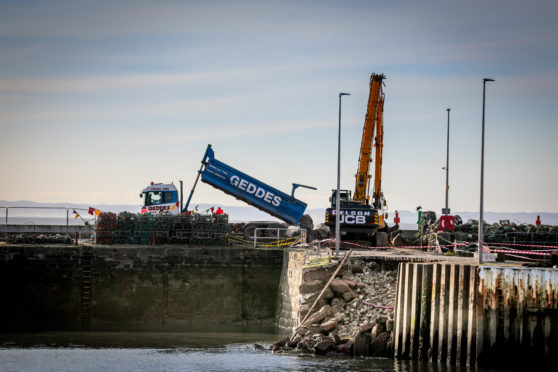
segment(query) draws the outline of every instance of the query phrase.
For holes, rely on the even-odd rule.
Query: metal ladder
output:
[[[81,261],[82,265],[81,288],[81,305],[80,309],[81,315],[81,326],[83,330],[89,330],[91,318],[92,285],[92,263],[93,255],[91,247],[82,247],[82,254]]]

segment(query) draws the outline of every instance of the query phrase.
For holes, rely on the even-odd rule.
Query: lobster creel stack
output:
[[[172,244],[203,245],[226,245],[228,235],[231,230],[228,220],[228,215],[224,214],[217,215],[209,214],[178,215],[162,214],[157,215],[137,214],[122,212],[117,215],[102,212],[97,225],[97,244],[123,244],[146,245]]]
[[[102,212],[98,217],[95,231],[96,233],[96,244],[110,244],[112,241],[112,234],[115,228],[116,224],[116,214],[109,212]]]

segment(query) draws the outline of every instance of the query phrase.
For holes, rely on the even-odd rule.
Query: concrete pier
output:
[[[394,353],[396,358],[419,359],[438,363],[475,365],[540,364],[557,361],[558,329],[558,269],[485,266],[480,267],[473,265],[401,263],[399,267],[394,340]]]

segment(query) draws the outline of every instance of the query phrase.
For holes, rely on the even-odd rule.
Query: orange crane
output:
[[[340,210],[338,214],[335,209],[335,202],[336,190],[332,190],[331,207],[326,209],[325,224],[333,229],[335,225],[335,220],[339,214],[340,222],[340,233],[350,240],[366,240],[376,242],[376,230],[385,228],[385,215],[382,211],[387,206],[381,188],[383,140],[383,110],[384,96],[382,88],[385,77],[383,74],[372,74],[370,80],[370,90],[362,137],[358,168],[355,185],[354,194],[351,199],[351,190],[340,190]],[[372,190],[370,189],[371,177],[371,164],[373,160],[373,147],[375,147],[375,164],[374,185]],[[372,195],[372,206],[370,200]]]
[[[358,171],[355,175],[356,180],[353,200],[362,204],[370,204],[370,182],[371,178],[370,165],[373,161],[372,152],[372,147],[375,146],[375,162],[374,185],[372,192],[372,205],[377,210],[382,210],[387,205],[381,188],[382,166],[383,142],[383,114],[384,94],[382,88],[385,75],[381,74],[372,74],[370,80],[370,91],[366,115],[364,124],[359,161]],[[384,226],[383,215],[380,212],[380,228]]]

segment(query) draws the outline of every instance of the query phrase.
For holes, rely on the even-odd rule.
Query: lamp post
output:
[[[450,120],[450,108],[446,108],[447,114],[447,150],[446,165],[445,169],[446,173],[446,177],[445,198],[445,208],[443,212],[444,215],[449,215],[450,211],[448,205],[449,182],[449,142]]]
[[[484,143],[485,121],[485,90],[486,82],[494,82],[494,80],[489,78],[483,78],[483,95],[482,118],[482,124],[481,147],[481,164],[480,187],[480,209],[479,218],[478,241],[478,263],[479,265],[483,263],[482,258],[483,226],[483,200],[484,178]]]
[[[340,160],[341,138],[341,98],[346,95],[350,95],[350,93],[339,93],[339,113],[338,136],[338,146],[337,177],[336,200],[336,207],[335,230],[335,252],[336,256],[339,256],[340,238],[340,220],[341,216],[340,211]]]

